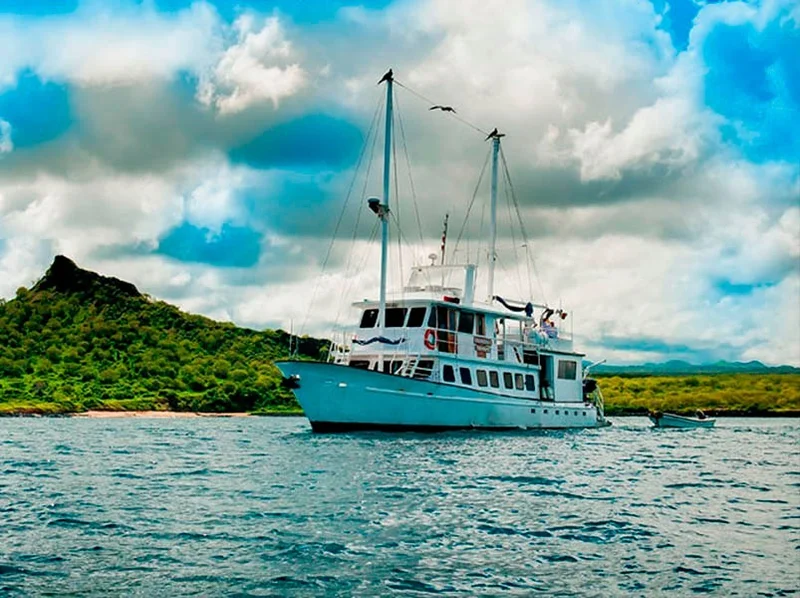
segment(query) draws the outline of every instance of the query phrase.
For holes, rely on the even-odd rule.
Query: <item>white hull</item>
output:
[[[293,391],[315,431],[336,431],[366,429],[383,430],[506,429],[556,429],[601,427],[609,424],[599,418],[596,406],[580,402],[557,402],[514,398],[477,390],[328,363],[293,361],[275,363],[286,378],[295,377],[298,385]]]
[[[656,427],[687,428],[709,428],[714,426],[716,420],[712,418],[701,419],[664,413],[657,416],[650,415],[649,417]]]

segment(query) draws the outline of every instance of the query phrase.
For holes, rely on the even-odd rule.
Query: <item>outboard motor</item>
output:
[[[597,380],[592,378],[586,378],[583,382],[583,397],[585,402],[589,402],[591,395],[596,391],[597,387]]]
[[[294,374],[287,377],[282,378],[281,383],[281,387],[289,389],[296,389],[300,387],[300,376],[295,374]]]

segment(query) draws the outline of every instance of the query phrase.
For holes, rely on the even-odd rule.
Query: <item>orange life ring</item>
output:
[[[437,336],[435,331],[429,328],[424,334],[424,344],[427,349],[432,350],[436,348]]]

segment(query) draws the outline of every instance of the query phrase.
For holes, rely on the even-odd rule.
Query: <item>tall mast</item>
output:
[[[383,203],[381,213],[381,273],[379,302],[380,314],[379,325],[382,330],[385,325],[387,273],[389,237],[389,203],[391,166],[393,91],[393,74],[391,68],[384,76],[381,81],[386,83],[385,145],[384,150],[383,191]]]
[[[494,281],[495,269],[497,258],[496,248],[497,228],[496,216],[497,208],[497,181],[498,159],[500,144],[500,139],[503,135],[495,128],[486,139],[492,139],[492,161],[491,184],[490,224],[491,236],[491,241],[489,258],[488,281],[488,300],[491,304],[494,292]]]

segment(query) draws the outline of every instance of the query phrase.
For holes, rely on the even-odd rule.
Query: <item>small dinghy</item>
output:
[[[716,419],[707,417],[702,411],[698,411],[696,417],[691,417],[659,412],[651,412],[648,416],[653,423],[655,427],[670,428],[709,428],[715,425]]]

